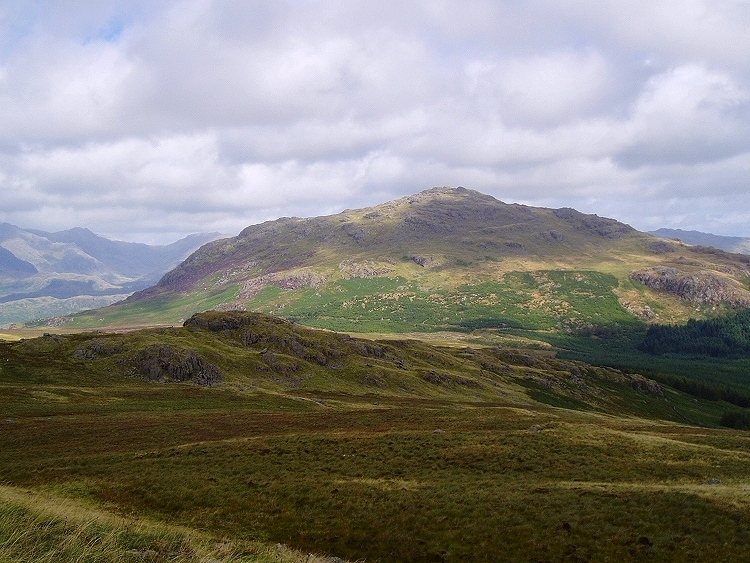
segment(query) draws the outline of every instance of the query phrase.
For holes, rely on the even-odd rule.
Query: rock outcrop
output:
[[[738,308],[745,308],[750,307],[750,292],[740,286],[737,282],[714,271],[702,270],[692,273],[687,273],[672,267],[659,266],[631,273],[631,278],[654,290],[667,292],[696,303],[714,305],[723,304]]]
[[[133,361],[131,375],[151,381],[163,383],[191,381],[196,384],[210,386],[222,381],[222,374],[216,366],[207,362],[199,355],[195,351],[162,344],[156,344],[144,349],[137,353]]]

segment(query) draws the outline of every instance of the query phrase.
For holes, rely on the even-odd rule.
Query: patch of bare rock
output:
[[[696,303],[713,305],[724,304],[734,307],[741,308],[750,307],[750,292],[741,287],[737,282],[714,271],[703,270],[691,273],[687,273],[673,267],[658,266],[633,272],[630,277],[635,280],[654,290],[667,292]]]

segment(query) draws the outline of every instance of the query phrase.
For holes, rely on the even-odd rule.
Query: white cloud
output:
[[[538,54],[529,57],[504,59],[493,61],[471,61],[466,68],[468,94],[484,111],[497,116],[506,123],[534,126],[552,125],[574,121],[603,109],[603,103],[609,92],[610,71],[607,63],[599,53],[588,51],[569,51]]]
[[[280,215],[310,215],[375,203],[437,185],[465,185],[510,201],[575,206],[636,224],[646,208],[660,209],[643,222],[693,222],[719,229],[722,215],[738,234],[750,234],[735,208],[750,191],[750,126],[749,4],[744,0],[599,2],[472,0],[345,2],[335,0],[222,2],[195,0],[93,2],[58,2],[43,10],[25,1],[0,10],[0,219],[35,228],[63,228],[80,224],[102,232],[151,238],[217,228],[234,233],[250,223]]]
[[[747,149],[750,138],[747,132],[747,122],[740,119],[743,113],[747,115],[748,92],[742,90],[724,73],[710,72],[698,65],[686,65],[653,77],[648,82],[641,97],[634,106],[632,121],[627,126],[633,130],[632,146],[624,151],[624,160],[668,162],[675,161],[697,164],[727,157]]]
[[[192,200],[198,203],[204,197],[199,191],[222,179],[215,176],[223,170],[218,164],[215,137],[211,135],[178,136],[157,139],[139,139],[131,138],[109,143],[90,143],[77,148],[59,147],[44,151],[33,151],[23,155],[19,160],[18,175],[35,179],[34,189],[50,195],[58,194],[78,203],[109,201],[116,203],[138,200],[161,206],[174,206]]]

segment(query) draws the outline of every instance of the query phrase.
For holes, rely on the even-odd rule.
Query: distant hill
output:
[[[0,247],[0,276],[21,277],[36,274],[37,270],[34,265],[18,258],[12,253],[4,248]]]
[[[176,324],[202,310],[251,310],[281,316],[311,326],[354,332],[414,332],[490,330],[584,331],[649,322],[674,322],[722,309],[750,305],[750,292],[744,284],[750,269],[750,258],[705,247],[691,247],[643,233],[615,220],[566,209],[547,209],[504,203],[490,196],[462,188],[436,188],[376,206],[315,218],[284,218],[248,227],[237,236],[205,244],[152,287],[134,294],[121,304],[73,318],[73,326],[142,326],[152,324]]]
[[[110,240],[81,227],[54,233],[24,229],[3,222],[0,226],[0,324],[20,322],[79,311],[83,308],[100,307],[125,298],[133,292],[153,285],[167,271],[177,265],[193,251],[205,243],[218,238],[218,233],[195,234],[168,245],[158,246]]]
[[[710,246],[716,248],[729,252],[735,253],[750,254],[750,238],[722,236],[696,231],[686,231],[679,229],[672,229],[662,228],[649,233],[662,238],[671,239],[677,239],[687,244],[694,245]]]
[[[111,240],[96,234],[85,228],[74,228],[69,230],[53,233],[45,233],[38,231],[29,231],[55,243],[71,244],[95,259],[99,263],[123,276],[138,278],[150,284],[155,283],[165,272],[165,263],[168,269],[178,264],[193,251],[204,244],[219,237],[218,233],[193,234],[168,245],[154,246],[141,243],[133,243]]]

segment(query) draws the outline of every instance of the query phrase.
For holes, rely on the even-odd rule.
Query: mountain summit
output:
[[[248,227],[234,238],[206,245],[161,280],[157,287],[146,294],[187,289],[208,275],[231,268],[263,274],[277,273],[303,267],[326,267],[333,260],[344,277],[376,277],[364,267],[357,271],[357,260],[363,260],[376,270],[392,272],[400,270],[399,263],[422,276],[426,270],[466,268],[468,263],[481,270],[484,263],[507,259],[539,258],[555,260],[580,252],[582,248],[594,251],[605,242],[639,235],[632,227],[613,220],[580,213],[571,209],[552,210],[505,203],[476,191],[459,188],[436,188],[370,208],[345,211],[336,215],[308,219],[284,218]]]

